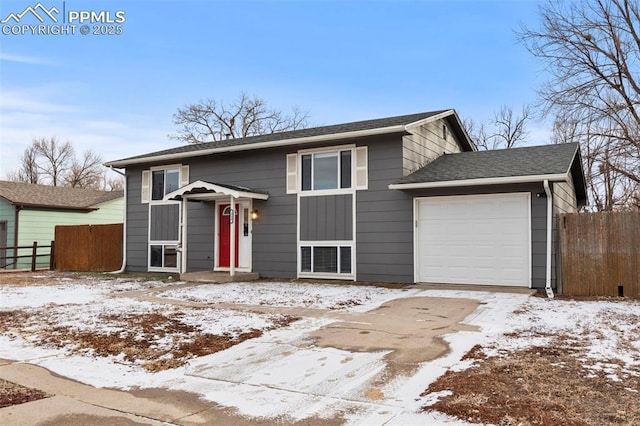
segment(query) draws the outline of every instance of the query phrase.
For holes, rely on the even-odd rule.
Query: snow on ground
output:
[[[75,304],[83,305],[95,302],[111,293],[161,287],[169,284],[157,281],[130,280],[119,278],[111,280],[102,280],[88,277],[81,279],[64,278],[56,280],[55,284],[44,283],[40,285],[18,286],[0,286],[0,311],[27,308],[34,308],[52,304],[58,305]],[[46,276],[35,275],[30,278],[45,279]]]
[[[352,285],[333,285],[286,283],[247,283],[201,286],[164,291],[158,295],[166,298],[166,305],[138,301],[124,297],[111,297],[108,289],[111,281],[104,286],[74,281],[63,287],[0,287],[0,312],[22,307],[39,308],[49,303],[60,304],[51,313],[54,322],[73,324],[78,327],[108,327],[90,320],[100,312],[122,313],[180,309],[185,320],[216,333],[246,327],[262,328],[269,323],[268,315],[214,308],[195,309],[171,306],[171,298],[212,304],[219,303],[281,306],[367,311],[393,298],[416,297],[469,298],[480,301],[480,307],[465,320],[466,324],[478,326],[480,330],[453,333],[444,337],[451,349],[445,356],[423,364],[409,377],[397,376],[381,388],[382,399],[374,401],[361,396],[385,366],[384,352],[352,352],[314,346],[308,334],[336,320],[329,316],[308,317],[283,328],[271,330],[258,338],[247,340],[226,350],[192,360],[185,366],[155,373],[147,372],[138,366],[124,363],[117,359],[72,354],[60,349],[36,348],[20,336],[0,335],[0,358],[17,359],[35,363],[62,375],[96,386],[127,389],[131,387],[164,387],[198,393],[219,404],[235,408],[246,416],[301,420],[311,416],[329,417],[346,412],[348,423],[356,424],[467,424],[436,412],[424,413],[419,409],[435,399],[435,395],[419,396],[429,385],[449,369],[462,370],[470,366],[471,361],[461,361],[462,356],[478,343],[497,356],[516,349],[549,343],[553,334],[565,335],[587,346],[587,355],[593,368],[605,369],[613,379],[640,372],[640,301],[593,301],[549,300],[521,294],[447,290],[400,290]],[[119,283],[123,287],[139,288],[149,284]]]
[[[415,290],[399,289],[392,289],[369,286],[273,282],[264,283],[251,282],[247,283],[237,283],[202,285],[166,291],[158,294],[158,296],[174,299],[180,299],[209,304],[220,303],[275,306],[284,307],[301,307],[319,309],[337,309],[348,308],[352,311],[363,311],[358,306],[366,305],[368,311],[371,305],[378,306],[386,301],[399,297],[405,297],[410,293],[415,293]]]

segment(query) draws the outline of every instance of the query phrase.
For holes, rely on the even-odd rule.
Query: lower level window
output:
[[[301,272],[312,273],[351,274],[351,246],[301,246]]]
[[[150,245],[150,260],[149,265],[150,267],[165,268],[173,268],[177,267],[177,245]]]

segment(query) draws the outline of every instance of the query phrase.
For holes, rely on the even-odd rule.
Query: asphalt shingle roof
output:
[[[310,128],[255,136],[243,138],[237,138],[217,141],[199,144],[190,144],[168,149],[122,159],[112,162],[126,161],[158,156],[163,155],[175,154],[193,152],[196,156],[198,151],[244,145],[248,145],[275,141],[310,137],[377,129],[401,125],[407,125],[439,114],[449,110],[435,111],[383,118]]]
[[[75,188],[23,183],[4,181],[0,181],[0,197],[4,198],[15,205],[31,206],[68,209],[91,209],[96,205],[104,202],[123,197],[123,191],[101,191],[90,189]]]
[[[427,165],[400,180],[397,184],[438,182],[490,178],[545,175],[567,173],[571,168],[576,152],[579,148],[577,142],[568,144],[548,145],[484,151],[466,152],[442,155]]]

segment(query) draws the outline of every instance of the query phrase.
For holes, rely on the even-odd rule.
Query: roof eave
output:
[[[30,203],[14,202],[13,205],[17,207],[24,208],[34,208],[56,210],[68,210],[86,212],[96,211],[100,208],[92,207],[83,207],[69,206],[49,205]]]
[[[105,167],[113,167],[122,168],[131,165],[174,160],[220,153],[234,152],[285,146],[327,141],[348,139],[376,135],[406,132],[405,125],[395,125],[386,127],[348,132],[280,140],[258,143],[230,146],[177,153],[152,156],[142,158],[117,160],[105,163]]]
[[[545,180],[554,181],[568,181],[570,178],[568,173],[562,174],[550,174],[540,175],[518,176],[514,176],[487,178],[469,179],[432,182],[402,183],[388,185],[389,189],[405,190],[418,189],[444,188],[468,186],[480,186],[506,184],[532,183],[541,182]]]

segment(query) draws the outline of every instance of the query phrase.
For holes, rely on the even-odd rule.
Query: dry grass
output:
[[[47,398],[49,395],[41,391],[23,386],[6,380],[0,379],[0,408],[6,407]]]
[[[543,347],[535,347],[510,353],[503,357],[486,357],[479,347],[474,347],[465,358],[478,360],[474,366],[466,371],[456,372],[449,371],[432,384],[423,394],[449,390],[452,394],[442,397],[433,405],[424,407],[425,411],[436,410],[468,421],[506,425],[640,425],[640,375],[631,375],[620,381],[611,381],[604,373],[588,369],[577,357],[581,352],[581,348],[569,349],[557,344]]]
[[[203,332],[196,327],[181,321],[182,313],[169,314],[149,313],[120,316],[112,315],[101,315],[100,320],[105,324],[113,325],[111,333],[98,330],[82,330],[50,323],[38,315],[31,315],[21,310],[0,312],[0,333],[12,332],[31,336],[30,342],[43,346],[71,349],[73,353],[89,353],[95,356],[122,356],[126,362],[140,364],[148,371],[154,372],[182,366],[191,358],[203,356],[227,349],[248,339],[260,337],[264,332],[286,326],[300,318],[286,315],[276,318],[271,326],[263,329],[249,329],[236,334],[225,334],[219,335]],[[170,345],[159,343],[168,339],[172,341]]]

